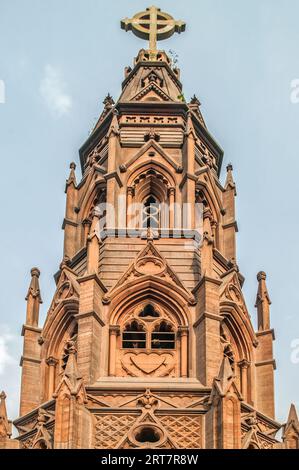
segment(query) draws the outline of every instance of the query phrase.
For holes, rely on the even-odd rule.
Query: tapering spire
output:
[[[201,102],[200,101],[195,94],[194,94],[190,101],[190,105],[196,106],[197,107],[201,106]]]
[[[113,107],[115,103],[111,95],[109,94],[111,93],[108,93],[103,102],[104,105],[106,110],[108,110],[108,111],[113,108]]]
[[[296,408],[294,404],[291,404],[287,421],[286,426],[290,426],[291,424],[295,425],[299,432],[299,422],[297,413]]]
[[[31,280],[27,295],[25,299],[27,301],[27,305],[26,324],[28,325],[37,327],[39,318],[39,308],[42,301],[40,291],[39,282],[40,272],[38,268],[31,268]]]
[[[228,357],[224,356],[220,369],[218,377],[216,379],[219,385],[220,390],[225,394],[230,385],[233,378],[234,378],[234,374],[230,363]]]
[[[235,216],[235,206],[236,186],[233,177],[233,167],[231,163],[227,167],[227,174],[226,181],[224,187],[225,191],[223,193],[223,203],[224,215],[223,219],[224,241],[223,251],[226,258],[236,264],[236,233],[238,232],[238,228]]]
[[[255,307],[257,308],[258,320],[258,330],[261,331],[270,330],[270,309],[271,301],[268,292],[266,284],[266,277],[267,279],[266,273],[261,271],[257,274],[258,285],[258,289]]]
[[[40,304],[42,301],[40,293],[39,283],[40,271],[38,268],[35,267],[31,269],[31,281],[26,298],[25,297],[26,302],[29,299],[30,295],[34,298],[38,298]]]
[[[68,350],[69,355],[66,366],[64,374],[68,379],[73,389],[77,389],[76,388],[78,384],[82,380],[82,376],[79,372],[77,364],[76,355],[76,350],[75,346],[73,346]]]
[[[196,95],[194,95],[191,99],[189,104],[188,105],[189,109],[196,115],[202,125],[206,128],[206,125],[201,112],[200,109],[201,103],[199,99],[198,99]]]
[[[0,395],[0,441],[2,440],[3,441],[10,438],[11,434],[11,424],[8,420],[6,406],[6,395],[4,391],[2,391]]]
[[[296,408],[294,404],[291,404],[291,405],[288,417],[286,424],[284,424],[283,429],[282,440],[283,438],[284,446],[287,448],[294,449],[298,449],[299,447],[299,422],[297,413]]]
[[[104,106],[104,107],[103,111],[94,129],[95,130],[99,125],[106,117],[109,113],[114,107],[115,103],[113,97],[108,93],[103,102]]]
[[[66,183],[65,194],[66,192],[66,205],[65,218],[62,227],[64,231],[64,248],[63,259],[66,261],[72,258],[76,251],[77,220],[77,214],[76,210],[78,193],[77,186],[76,176],[75,172],[76,168],[76,165],[73,161],[70,165],[70,173]]]
[[[68,350],[68,356],[66,365],[60,382],[53,396],[55,398],[57,398],[65,385],[66,385],[68,389],[70,394],[74,396],[78,395],[83,386],[83,394],[85,398],[85,390],[83,382],[83,378],[78,369],[76,354],[77,354],[77,350],[74,344],[71,344]]]
[[[227,395],[228,391],[232,390],[232,388],[240,400],[244,400],[235,382],[236,376],[233,370],[230,362],[228,357],[224,356],[222,360],[218,375],[218,376],[214,378],[214,385],[210,397],[210,404],[213,400],[213,397],[215,394],[223,398]]]
[[[227,167],[227,175],[226,179],[225,186],[224,186],[226,190],[229,189],[233,189],[236,196],[236,185],[234,181],[233,174],[233,166],[230,162]]]
[[[260,411],[273,419],[275,417],[274,394],[274,371],[276,368],[276,364],[273,355],[273,342],[275,339],[275,334],[270,325],[270,305],[271,303],[267,289],[266,282],[267,277],[265,272],[262,271],[257,274],[258,285],[258,289],[255,307],[257,308],[258,331],[256,333],[258,341],[256,352],[256,394],[257,406]]]
[[[76,165],[73,161],[70,165],[70,173],[66,183],[66,190],[67,192],[67,187],[72,184],[76,187],[77,183],[76,180],[76,176],[75,172],[76,168]]]

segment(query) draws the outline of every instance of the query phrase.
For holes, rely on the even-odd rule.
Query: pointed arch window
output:
[[[175,333],[172,326],[168,323],[166,321],[162,321],[161,323],[156,326],[151,334],[151,349],[175,349]]]
[[[173,325],[167,321],[159,318],[160,314],[152,304],[146,304],[138,316],[125,325],[122,332],[122,349],[146,349],[148,350],[153,349],[170,349],[172,350],[176,348],[176,333]]]
[[[123,332],[122,340],[123,348],[134,349],[142,349],[146,348],[146,332],[143,325],[135,320],[133,320],[130,324],[126,325],[126,326]]]
[[[127,203],[127,221],[128,227],[146,230],[150,227],[153,231],[157,231],[162,228],[168,228],[171,218],[171,228],[173,224],[175,197],[175,182],[170,175],[167,175],[158,168],[154,168],[152,164],[147,164],[143,170],[137,175],[128,180]],[[148,134],[145,137],[145,141],[153,139],[159,141],[159,136],[154,130],[150,129]],[[148,155],[151,156],[151,151]],[[171,212],[169,207],[172,208]]]
[[[109,349],[109,375],[114,377],[118,374],[136,376],[155,376],[188,377],[189,372],[188,367],[189,360],[188,347],[189,326],[181,323],[180,319],[171,311],[166,311],[164,306],[149,299],[138,305],[129,307],[119,314],[116,322],[110,325],[109,330],[110,334]],[[170,360],[159,364],[159,356]],[[152,372],[147,371],[153,367]],[[137,364],[135,361],[138,355]],[[154,367],[157,361],[157,368]]]
[[[160,221],[160,205],[156,198],[152,195],[148,197],[144,203],[143,210],[143,218],[142,225],[143,223],[143,228],[159,229]]]

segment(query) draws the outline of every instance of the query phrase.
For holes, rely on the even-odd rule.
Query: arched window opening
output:
[[[188,351],[189,339],[189,326],[179,305],[165,305],[163,301],[159,302],[151,292],[145,293],[143,289],[140,301],[135,295],[127,307],[123,307],[112,313],[109,328],[109,376],[117,376],[148,377],[180,377],[185,378],[189,376],[189,364],[190,356]]]
[[[155,198],[156,197],[150,196],[146,199],[146,200],[144,204],[143,211],[143,215],[142,222],[143,228],[147,228],[156,229],[156,231],[159,227],[160,215],[160,209],[159,204]]]
[[[135,320],[126,326],[124,331],[123,332],[122,340],[123,348],[145,349],[146,347],[146,333],[144,330],[144,326]]]
[[[147,304],[139,315],[139,317],[144,318],[148,317],[155,318],[160,316],[159,314],[151,304]]]
[[[175,349],[175,334],[171,325],[164,321],[163,321],[158,325],[157,325],[152,333],[151,338],[151,345],[152,349]]]
[[[173,227],[173,219],[174,209],[169,216],[169,205],[173,208],[175,201],[175,183],[170,174],[167,176],[158,169],[154,169],[149,163],[141,173],[129,179],[128,183],[127,204],[128,209],[127,218],[127,223],[130,228],[135,228],[145,230],[150,228],[153,232],[157,232],[161,227],[168,228],[170,218]],[[130,210],[131,206],[134,209]]]

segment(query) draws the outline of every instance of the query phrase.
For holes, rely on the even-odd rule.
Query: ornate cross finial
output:
[[[132,31],[137,36],[143,39],[149,40],[149,46],[150,56],[153,61],[156,57],[157,49],[157,41],[166,39],[172,36],[175,32],[180,33],[185,31],[186,25],[184,21],[177,21],[170,15],[164,12],[155,6],[151,6],[144,11],[136,14],[131,19],[127,18],[121,21],[121,28],[127,31]]]

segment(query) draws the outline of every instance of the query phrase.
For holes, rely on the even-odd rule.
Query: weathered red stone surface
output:
[[[270,303],[265,273],[259,273],[257,301],[258,331],[254,331],[242,291],[244,279],[237,266],[235,204],[236,188],[231,164],[227,168],[226,182],[222,184],[220,179],[223,151],[208,131],[196,96],[188,104],[184,99],[179,71],[164,51],[154,49],[154,37],[150,37],[150,50],[140,50],[132,68],[126,68],[121,95],[116,104],[109,94],[104,102],[104,109],[92,133],[80,150],[82,178],[77,184],[73,162],[66,185],[66,213],[64,223],[64,255],[59,271],[55,276],[57,287],[43,327],[38,327],[40,303],[39,272],[35,267],[27,297],[27,316],[23,330],[24,344],[20,416],[15,422],[20,437],[11,441],[3,394],[0,411],[0,448],[18,447],[25,448],[255,448],[298,447],[299,422],[293,405],[280,443],[275,436],[281,425],[275,421],[273,376],[275,367],[272,345],[274,338],[270,320]],[[166,36],[185,27],[168,17],[169,25]],[[122,22],[125,29],[133,29],[134,19]],[[133,216],[136,208],[142,210],[139,217]]]

